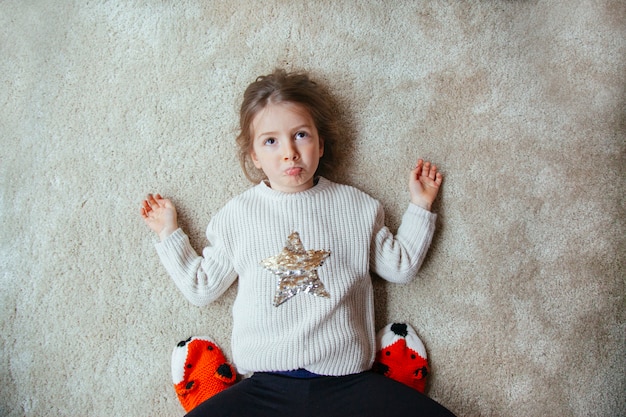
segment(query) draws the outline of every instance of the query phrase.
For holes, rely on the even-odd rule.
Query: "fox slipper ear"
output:
[[[237,376],[236,372],[233,366],[229,363],[224,363],[218,367],[214,376],[216,379],[220,380],[226,384],[231,385],[236,382]]]

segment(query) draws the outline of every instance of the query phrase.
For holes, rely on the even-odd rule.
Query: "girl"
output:
[[[330,161],[330,149],[339,132],[336,114],[325,90],[305,74],[276,70],[272,74],[260,77],[246,89],[240,111],[240,160],[247,177],[254,178],[254,169],[265,177],[255,186],[231,200],[210,221],[206,231],[209,244],[200,257],[191,246],[185,233],[178,227],[175,207],[169,199],[150,194],[142,204],[141,213],[146,223],[161,239],[156,248],[161,261],[182,293],[193,304],[203,306],[218,298],[238,278],[238,291],[233,308],[232,357],[238,371],[254,375],[202,403],[190,412],[189,416],[409,416],[451,416],[448,410],[415,390],[381,375],[370,372],[375,354],[374,305],[370,270],[390,282],[405,283],[414,278],[426,254],[434,231],[436,215],[429,211],[443,180],[436,166],[419,159],[409,178],[410,203],[395,237],[384,224],[384,213],[380,203],[358,189],[332,182],[319,174]]]

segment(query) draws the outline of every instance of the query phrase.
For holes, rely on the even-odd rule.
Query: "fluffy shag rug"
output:
[[[308,70],[332,89],[342,105],[347,133],[334,179],[359,187],[384,203],[390,228],[395,229],[408,202],[406,174],[420,156],[437,162],[446,177],[437,205],[438,229],[426,262],[416,281],[404,286],[387,284],[376,278],[377,329],[392,321],[407,321],[417,330],[427,348],[433,371],[427,393],[460,416],[626,416],[625,224],[626,214],[626,4],[622,1],[499,1],[485,2],[423,1],[159,1],[155,0],[74,2],[5,0],[0,3],[0,237],[0,416],[182,415],[170,378],[170,355],[175,343],[192,335],[210,335],[230,354],[231,308],[237,285],[213,305],[199,309],[186,302],[160,264],[153,246],[155,239],[138,214],[144,194],[157,191],[177,202],[182,225],[199,251],[206,243],[203,232],[210,218],[228,199],[249,187],[236,161],[237,107],[246,84],[277,67]]]

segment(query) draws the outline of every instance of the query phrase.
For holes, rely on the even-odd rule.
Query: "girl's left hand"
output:
[[[441,185],[443,181],[443,175],[437,170],[437,166],[429,162],[425,162],[421,159],[419,159],[416,166],[411,172],[409,184],[410,197],[412,203],[430,211],[432,204],[437,196]]]

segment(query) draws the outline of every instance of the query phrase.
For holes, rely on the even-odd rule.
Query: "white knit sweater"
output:
[[[238,276],[238,292],[233,307],[232,353],[234,362],[240,372],[284,371],[304,368],[314,373],[326,375],[347,375],[371,369],[375,354],[374,305],[370,270],[390,282],[406,283],[415,277],[430,244],[435,226],[436,215],[410,203],[395,238],[385,226],[383,209],[379,202],[355,188],[320,178],[316,186],[306,191],[290,194],[278,192],[261,183],[231,200],[212,219],[207,229],[209,244],[200,257],[191,246],[187,237],[180,229],[156,246],[160,259],[180,290],[189,301],[199,306],[205,305],[220,297]],[[259,263],[281,253],[291,232],[298,232],[305,250],[323,250],[331,253],[317,269],[317,275],[330,297],[321,297],[306,293],[299,293],[278,306],[274,305],[278,277]]]

